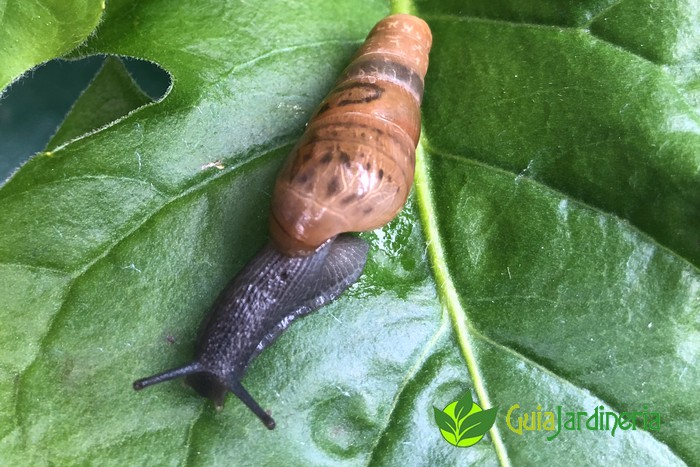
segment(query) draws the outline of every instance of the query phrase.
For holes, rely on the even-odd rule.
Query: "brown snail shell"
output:
[[[424,21],[414,16],[402,14],[388,17],[378,23],[330,92],[314,113],[306,129],[277,178],[273,195],[270,228],[273,241],[281,251],[291,256],[309,254],[324,242],[340,233],[371,230],[383,226],[396,216],[405,203],[413,181],[415,162],[415,150],[420,133],[420,109],[431,41],[430,30]]]

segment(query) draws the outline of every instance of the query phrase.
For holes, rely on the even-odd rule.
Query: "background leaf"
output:
[[[627,1],[539,2],[448,1],[401,4],[428,20],[434,34],[415,189],[406,209],[387,228],[364,234],[373,247],[362,279],[338,301],[296,324],[254,362],[244,384],[275,417],[279,429],[269,432],[233,398],[221,414],[176,383],[134,394],[133,379],[190,360],[198,324],[222,286],[264,242],[270,189],[276,171],[312,111],[374,23],[393,9],[385,2],[139,2],[111,0],[98,31],[73,55],[102,53],[145,58],[171,73],[174,84],[167,97],[57,151],[35,155],[0,190],[0,464],[86,463],[307,464],[470,463],[528,465],[575,458],[587,464],[638,462],[671,465],[700,463],[699,325],[700,307],[700,158],[698,130],[698,7],[668,0],[640,4]],[[576,409],[638,410],[645,404],[663,415],[660,431],[568,432],[549,443],[541,433],[514,434],[500,415],[489,435],[469,449],[455,449],[442,439],[430,408],[453,401],[472,387],[480,406]]]
[[[104,0],[86,0],[46,1],[29,0],[20,2],[6,1],[0,3],[0,79],[0,90],[4,90],[7,85],[27,70],[45,61],[67,52],[80,44],[95,28],[105,7]]]

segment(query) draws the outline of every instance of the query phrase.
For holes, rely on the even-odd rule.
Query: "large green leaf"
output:
[[[237,401],[231,398],[222,413],[173,382],[134,394],[131,380],[190,360],[198,323],[223,285],[264,242],[270,189],[275,173],[309,115],[373,24],[392,10],[386,2],[140,2],[109,1],[102,25],[79,52],[134,56],[154,61],[173,75],[174,87],[165,98],[55,151],[38,154],[0,188],[0,464],[171,464],[266,465],[471,463],[528,465],[576,460],[583,464],[699,464],[700,436],[700,132],[698,124],[698,6],[683,2],[537,2],[421,2],[392,9],[410,8],[429,22],[434,34],[415,189],[406,209],[386,228],[363,235],[373,244],[365,274],[340,300],[297,323],[253,363],[244,382],[249,390],[274,415],[279,427],[270,433]],[[565,431],[549,442],[549,432],[513,433],[504,416],[516,402],[523,412],[545,410],[622,412],[648,409],[662,414],[660,430]],[[432,410],[458,399],[467,389],[482,407],[500,406],[495,425],[486,438],[462,450],[443,441]],[[79,133],[80,120],[69,118],[71,136]]]

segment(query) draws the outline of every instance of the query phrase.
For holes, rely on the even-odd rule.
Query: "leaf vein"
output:
[[[81,175],[54,180],[32,186],[24,190],[12,193],[6,196],[0,198],[3,202],[19,196],[28,194],[46,187],[57,186],[77,181],[94,180],[112,180],[132,182],[141,185],[149,186],[152,191],[163,198],[167,198],[173,195],[169,195],[155,187],[153,183],[149,181],[125,176],[118,176],[103,174],[98,175]]]
[[[561,384],[573,387],[602,402],[604,406],[608,407],[618,415],[622,412],[618,406],[610,402],[593,390],[584,386],[579,386],[559,375],[543,364],[525,355],[513,348],[496,341],[480,332],[470,325],[470,330],[473,336],[509,354],[542,372],[556,380]],[[653,432],[637,427],[638,431],[642,431],[655,439],[680,459],[682,458],[665,440],[661,439]]]
[[[446,333],[449,326],[449,319],[443,309],[443,316],[441,319],[441,325],[435,333],[426,344],[424,349],[418,357],[399,385],[391,404],[384,422],[384,427],[376,438],[376,440],[369,451],[371,454],[366,465],[375,465],[374,458],[378,452],[378,448],[381,441],[389,431],[391,424],[391,420],[395,415],[398,402],[410,383],[419,372],[427,360],[431,350],[435,347],[444,334]]]
[[[662,68],[663,63],[658,63],[620,44],[615,43],[602,38],[591,32],[589,28],[594,21],[600,16],[621,2],[621,0],[605,7],[601,11],[592,14],[586,23],[570,26],[566,25],[538,23],[503,19],[481,17],[468,15],[460,16],[453,14],[424,15],[424,18],[434,21],[457,22],[473,22],[535,29],[563,31],[569,31],[583,33],[591,38],[618,49],[624,52],[640,59],[657,67]]]
[[[225,75],[231,75],[250,67],[261,61],[274,56],[293,52],[297,50],[318,48],[328,45],[332,45],[336,46],[341,45],[360,44],[363,40],[328,40],[324,41],[320,41],[300,44],[271,50],[256,56],[246,61],[234,65],[224,72]]]
[[[416,192],[419,199],[419,207],[430,254],[433,271],[443,305],[447,310],[449,315],[474,385],[474,389],[483,405],[484,410],[492,406],[483,376],[477,364],[472,336],[473,332],[466,313],[461,304],[447,265],[445,253],[442,246],[442,241],[436,221],[437,215],[434,210],[426,159],[425,141],[422,137],[416,152],[416,163],[415,178]],[[502,437],[497,426],[495,425],[490,429],[496,455],[503,466],[510,466],[510,460]]]
[[[541,180],[526,175],[527,168],[519,173],[491,164],[487,162],[448,152],[435,147],[423,136],[421,136],[421,143],[424,152],[428,152],[434,155],[454,160],[461,163],[471,164],[492,170],[502,174],[513,175],[516,182],[524,180],[534,184],[558,197],[564,198],[582,207],[595,212],[602,216],[610,218],[626,224],[627,228],[644,237],[656,247],[684,263],[688,269],[695,271],[700,272],[700,266],[697,266],[681,255],[660,242],[654,237],[637,226],[632,221],[613,212],[608,211],[575,197],[545,183]],[[435,215],[432,209],[430,215]]]

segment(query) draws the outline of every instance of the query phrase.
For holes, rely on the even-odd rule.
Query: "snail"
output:
[[[249,363],[270,344],[296,319],[314,311],[335,298],[359,278],[368,255],[369,246],[365,241],[347,233],[378,229],[395,217],[406,202],[413,180],[416,147],[420,133],[420,109],[431,41],[430,29],[424,21],[411,15],[399,14],[382,19],[372,30],[328,95],[314,112],[304,132],[277,177],[271,202],[270,241],[221,292],[202,326],[193,362],[134,382],[134,389],[139,390],[151,385],[184,376],[187,385],[222,409],[227,392],[232,392],[271,430],[276,422],[253,398],[240,383]]]

